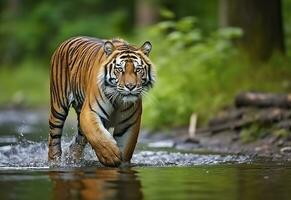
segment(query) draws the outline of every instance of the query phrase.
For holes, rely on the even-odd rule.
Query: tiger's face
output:
[[[104,75],[102,79],[104,84],[103,84],[105,93],[114,100],[119,99],[125,102],[133,102],[140,98],[144,94],[153,86],[155,79],[155,73],[151,62],[148,57],[150,51],[152,47],[150,42],[145,42],[140,48],[136,48],[128,45],[123,45],[115,47],[111,42],[107,41],[104,45],[104,50],[107,56],[107,60],[104,66]]]

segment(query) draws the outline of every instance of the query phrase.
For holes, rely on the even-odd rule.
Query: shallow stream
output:
[[[149,147],[145,144],[139,145],[133,157],[131,166],[123,166],[119,168],[109,168],[103,167],[97,162],[94,154],[90,147],[86,147],[84,160],[78,163],[63,162],[57,166],[50,166],[47,162],[47,114],[39,111],[8,111],[0,111],[0,199],[94,199],[227,199],[291,199],[291,163],[276,161],[269,159],[250,157],[246,155],[231,155],[217,154],[208,152],[198,153],[194,151],[182,152],[171,148],[161,149]],[[63,147],[65,152],[72,135],[75,131],[75,126],[67,125],[65,131]]]

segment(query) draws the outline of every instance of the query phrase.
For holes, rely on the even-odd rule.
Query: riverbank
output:
[[[266,157],[277,160],[291,160],[291,96],[288,94],[264,93],[247,92],[239,95],[235,98],[233,105],[223,109],[216,115],[211,117],[207,124],[201,127],[196,130],[197,119],[197,115],[193,114],[191,118],[189,127],[170,130],[167,134],[161,133],[145,134],[150,141],[154,141],[151,146],[158,147],[168,147],[180,149],[180,150],[209,151],[217,153],[244,154],[253,156]]]
[[[141,142],[149,142],[149,147],[162,148],[174,148],[178,150],[186,151],[209,152],[227,154],[233,154],[263,157],[273,160],[291,161],[291,138],[285,138],[277,137],[273,135],[269,135],[256,141],[245,143],[240,139],[238,134],[231,131],[227,131],[219,133],[214,135],[209,133],[205,133],[197,134],[194,139],[189,139],[187,128],[180,128],[182,129],[170,130],[167,134],[155,133],[154,134],[145,132],[142,137]]]

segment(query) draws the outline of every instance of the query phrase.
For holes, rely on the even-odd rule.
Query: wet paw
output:
[[[48,161],[53,162],[55,161],[59,161],[61,159],[62,151],[60,150],[56,151],[54,150],[50,150],[49,148],[48,157]]]
[[[103,144],[98,148],[94,148],[96,154],[99,160],[103,165],[112,167],[116,167],[120,165],[121,163],[121,153],[119,149],[116,144],[113,144],[108,142]]]
[[[55,166],[59,166],[61,162],[61,156],[62,152],[57,152],[53,153],[49,151],[48,156],[48,162],[49,166],[53,167]]]

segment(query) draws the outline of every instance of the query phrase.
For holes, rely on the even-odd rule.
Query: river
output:
[[[77,163],[63,160],[58,166],[50,166],[47,161],[47,113],[42,111],[23,111],[7,110],[0,112],[0,200],[13,199],[122,199],[232,199],[246,199],[250,200],[265,199],[291,199],[291,163],[265,158],[258,158],[245,155],[239,155],[219,154],[211,152],[179,151],[172,148],[166,148],[162,149],[149,147],[146,143],[140,142],[133,157],[131,165],[114,168],[103,167],[97,160],[92,150],[88,145],[85,150],[85,156],[83,160]],[[63,146],[65,152],[75,130],[74,120],[65,126]]]

